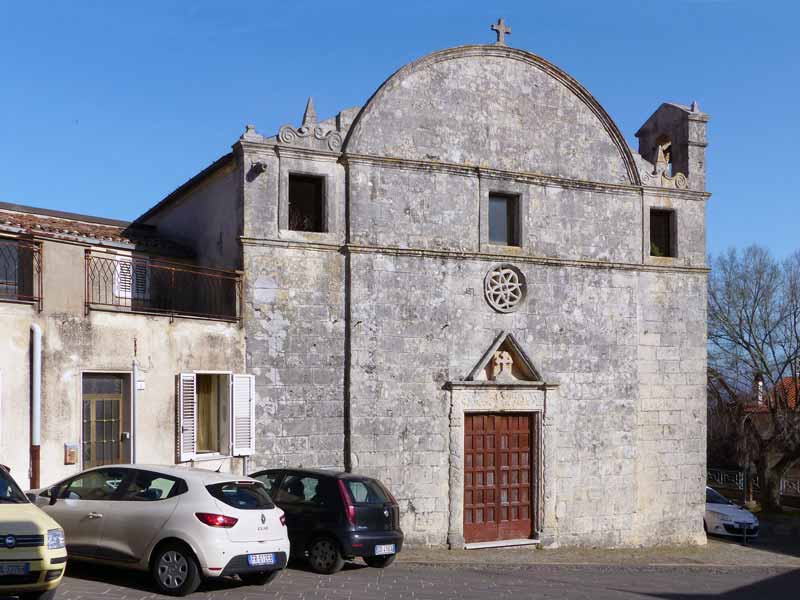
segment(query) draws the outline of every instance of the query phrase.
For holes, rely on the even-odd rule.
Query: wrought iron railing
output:
[[[33,303],[40,311],[42,307],[42,260],[40,243],[30,240],[15,238],[0,238],[0,301],[11,301]]]
[[[86,250],[86,311],[100,309],[194,317],[230,321],[239,321],[242,287],[241,275],[237,272],[197,267],[186,264],[136,256],[113,255]]]
[[[743,471],[715,469],[707,469],[707,481],[708,485],[725,489],[742,491],[744,487],[744,475]],[[800,480],[796,479],[782,479],[780,483],[780,493],[785,496],[800,497]],[[758,476],[752,472],[749,476],[753,490],[757,491],[760,490],[760,484]]]

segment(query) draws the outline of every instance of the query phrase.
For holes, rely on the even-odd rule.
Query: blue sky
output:
[[[709,252],[760,242],[781,257],[795,250],[797,190],[800,185],[798,93],[800,85],[800,43],[797,31],[800,3],[786,1],[702,0],[624,0],[540,2],[405,1],[401,2],[229,1],[45,2],[0,0],[0,200],[131,220],[226,151],[250,122],[263,134],[273,135],[281,124],[299,122],[307,96],[313,95],[320,118],[363,103],[386,77],[407,62],[440,48],[495,40],[488,26],[501,15],[513,29],[509,44],[546,57],[580,80],[609,112],[634,148],[636,130],[662,101],[698,102],[710,114],[708,160],[710,199],[708,218]]]

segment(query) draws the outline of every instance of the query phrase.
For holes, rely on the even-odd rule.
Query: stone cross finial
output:
[[[498,45],[505,46],[505,35],[509,34],[509,36],[512,32],[511,28],[506,26],[503,18],[502,17],[498,19],[498,23],[491,26],[491,30],[495,31],[497,35],[497,40],[495,44]]]
[[[493,377],[495,380],[500,379],[507,379],[511,378],[511,372],[513,364],[513,359],[510,353],[504,350],[499,350],[494,353],[492,362],[493,364]]]
[[[315,125],[317,122],[317,117],[312,97],[309,96],[306,108],[304,114],[302,122],[302,127],[307,127]]]

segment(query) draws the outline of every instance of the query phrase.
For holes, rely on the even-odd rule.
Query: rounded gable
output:
[[[428,160],[590,181],[618,184],[641,184],[631,152],[615,123],[581,84],[547,61],[531,53],[503,46],[460,46],[433,53],[402,68],[386,80],[360,111],[345,141],[343,152],[354,155],[368,155],[413,160]]]

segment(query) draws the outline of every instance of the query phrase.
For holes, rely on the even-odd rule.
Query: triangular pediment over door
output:
[[[543,379],[539,371],[511,332],[507,331],[502,331],[468,375],[467,381],[481,381],[503,383],[526,382],[542,382]]]

